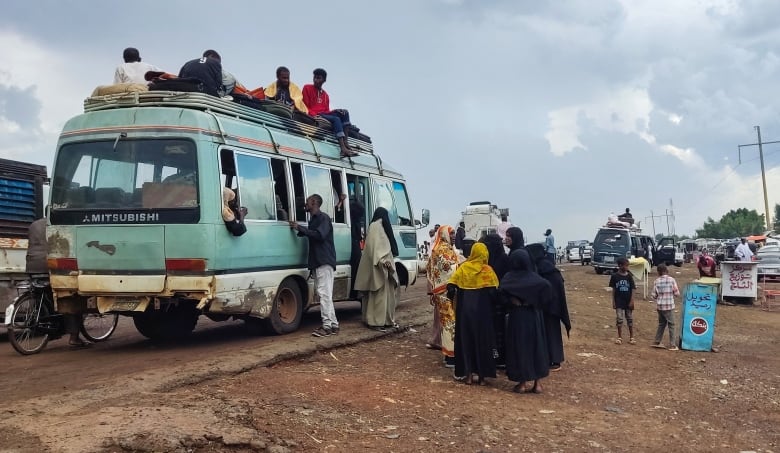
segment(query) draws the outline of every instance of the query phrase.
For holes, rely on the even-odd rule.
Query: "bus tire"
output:
[[[296,331],[300,325],[303,313],[303,299],[300,287],[293,278],[286,278],[280,285],[278,289],[272,305],[271,311],[265,322],[268,332],[277,335],[289,333]]]
[[[595,267],[595,271],[598,275],[602,275],[604,273],[604,269],[599,267]]]

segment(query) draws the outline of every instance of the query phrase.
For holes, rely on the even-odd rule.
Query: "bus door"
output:
[[[368,220],[366,219],[369,214],[367,207],[368,205],[367,193],[368,181],[368,177],[347,173],[347,188],[349,204],[349,210],[351,241],[351,252],[350,256],[351,276],[352,283],[351,288],[351,298],[357,298],[353,288],[359,262],[361,257]]]

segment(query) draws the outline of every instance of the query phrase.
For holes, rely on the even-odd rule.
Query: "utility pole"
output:
[[[666,219],[667,227],[667,235],[673,235],[670,225],[669,219],[674,217],[669,212],[668,208],[664,215],[654,215],[652,210],[649,212],[652,214],[644,219],[650,218],[652,222],[653,230],[653,238],[655,239],[656,234],[655,223],[655,218],[660,218],[658,219],[664,218]]]
[[[766,182],[764,161],[763,154],[763,149],[762,145],[765,144],[780,143],[779,141],[766,142],[762,142],[760,130],[760,126],[754,126],[757,132],[758,142],[753,144],[738,145],[739,162],[741,165],[741,148],[749,146],[758,146],[759,152],[761,171],[765,209],[766,230],[772,230],[771,224]]]

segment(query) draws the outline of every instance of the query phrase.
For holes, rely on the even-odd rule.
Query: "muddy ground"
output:
[[[452,379],[452,372],[442,366],[440,353],[423,348],[430,328],[431,311],[420,284],[408,290],[398,311],[403,330],[381,334],[361,327],[357,305],[340,304],[341,334],[319,340],[308,336],[319,320],[317,312],[307,315],[300,332],[282,337],[251,337],[238,323],[218,324],[202,321],[190,341],[176,344],[153,344],[135,332],[131,323],[123,322],[115,338],[86,350],[71,350],[60,340],[35,357],[19,357],[7,343],[0,343],[0,452],[225,452],[370,451],[405,452],[430,451],[651,451],[780,452],[780,312],[763,312],[759,306],[718,306],[715,341],[720,353],[658,350],[650,347],[657,321],[653,303],[638,298],[635,314],[637,345],[615,345],[614,314],[606,287],[609,276],[597,276],[589,266],[563,265],[573,329],[565,343],[567,359],[561,371],[544,380],[544,394],[512,394],[512,384],[500,375],[486,386],[467,386]],[[695,277],[695,267],[670,268],[681,286]]]

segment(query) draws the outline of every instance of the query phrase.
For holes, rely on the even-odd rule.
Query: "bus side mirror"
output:
[[[427,208],[422,210],[421,221],[421,227],[423,227],[427,226],[430,222],[430,212]]]

